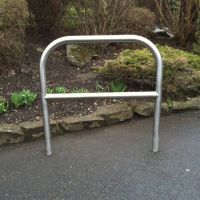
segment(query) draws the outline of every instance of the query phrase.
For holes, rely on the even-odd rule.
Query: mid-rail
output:
[[[50,43],[44,51],[41,57],[40,64],[40,74],[41,90],[41,94],[43,114],[44,132],[45,132],[46,148],[47,156],[52,154],[51,140],[50,127],[50,123],[48,107],[48,99],[80,99],[101,98],[122,98],[151,97],[156,99],[155,104],[154,122],[153,133],[153,143],[152,152],[158,152],[159,148],[159,138],[160,120],[161,112],[162,90],[163,68],[163,64],[162,59],[160,53],[155,45],[149,40],[143,37],[135,35],[104,35],[98,36],[68,36],[60,38]],[[92,43],[113,43],[115,42],[136,42],[142,44],[148,48],[152,53],[155,59],[157,67],[156,82],[156,87],[155,91],[143,92],[134,92],[112,93],[79,93],[73,94],[75,93],[63,94],[47,94],[46,68],[47,60],[53,50],[60,46],[64,44],[69,44]]]

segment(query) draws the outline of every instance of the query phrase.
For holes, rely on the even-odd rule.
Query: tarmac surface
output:
[[[129,121],[115,126],[69,134],[54,138],[53,143],[53,155],[49,157],[45,155],[44,141],[40,141],[12,146],[0,149],[0,200],[91,200],[200,200],[200,112],[195,111],[186,113],[172,114],[162,118],[161,123],[160,146],[160,153],[151,153],[152,129],[152,118]]]

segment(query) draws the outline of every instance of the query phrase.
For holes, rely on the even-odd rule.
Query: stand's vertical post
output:
[[[41,91],[41,97],[43,113],[43,119],[44,129],[46,145],[46,154],[48,155],[52,155],[51,139],[50,126],[49,112],[48,107],[48,103],[46,99],[45,98],[47,92],[46,77],[46,62],[49,55],[48,51],[49,51],[48,47],[44,52],[41,58],[40,63],[40,73]]]
[[[159,137],[160,121],[160,113],[161,103],[160,103],[161,101],[159,97],[157,97],[155,103],[155,107],[154,120],[153,135],[153,143],[152,147],[153,145],[152,149],[153,147],[152,151],[154,152],[158,152],[159,148]]]
[[[156,84],[156,92],[158,93],[158,97],[156,98],[155,105],[154,119],[153,136],[153,140],[152,151],[154,152],[158,152],[159,150],[159,140],[160,124],[161,112],[162,94],[162,90],[163,72],[163,62],[161,56],[159,52],[157,52],[155,56],[157,61],[157,67]],[[156,49],[155,51],[157,51]]]
[[[50,123],[49,116],[48,105],[47,100],[43,99],[42,102],[43,109],[44,115],[43,113],[44,129],[45,135],[46,145],[46,149],[47,155],[52,155],[51,139],[50,128]]]

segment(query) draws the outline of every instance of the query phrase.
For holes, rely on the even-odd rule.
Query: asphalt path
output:
[[[44,141],[40,141],[12,146],[0,149],[0,200],[21,200],[25,199],[30,200],[80,200],[200,200],[200,112],[193,112],[174,114],[162,118],[161,124],[160,145],[160,153],[151,153],[152,118],[136,120],[132,120],[128,122],[114,126],[98,129],[84,131],[54,138],[53,143],[53,147],[54,155],[47,157],[44,151]]]

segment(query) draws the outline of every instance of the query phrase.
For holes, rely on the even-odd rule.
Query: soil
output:
[[[32,63],[27,64],[26,69],[31,67],[31,71],[27,73],[21,73],[14,76],[0,77],[0,96],[4,97],[9,101],[12,93],[26,89],[37,92],[38,96],[37,100],[32,107],[27,108],[27,107],[15,109],[11,103],[9,102],[10,107],[8,112],[0,115],[0,124],[9,123],[19,123],[24,121],[33,120],[39,119],[42,115],[40,92],[39,67],[39,62],[33,62],[33,60],[37,60],[34,55],[30,55]],[[112,55],[107,51],[97,58],[93,60],[92,66],[88,66],[81,68],[76,67],[71,65],[67,62],[65,50],[59,49],[51,55],[47,64],[47,87],[54,88],[57,86],[63,86],[70,90],[74,88],[87,88],[91,92],[95,92],[97,81],[102,87],[106,88],[109,82],[99,75],[98,75],[92,79],[81,80],[79,76],[84,74],[91,73],[91,67],[97,65],[102,64],[104,60],[109,58],[113,58],[117,56],[117,54],[112,53]],[[50,114],[53,119],[57,119],[65,116],[69,116],[86,115],[96,110],[98,106],[105,104],[109,104],[114,100],[107,99],[101,100],[72,100],[55,100],[49,103],[49,108]],[[112,51],[114,47],[110,47],[112,49]]]

